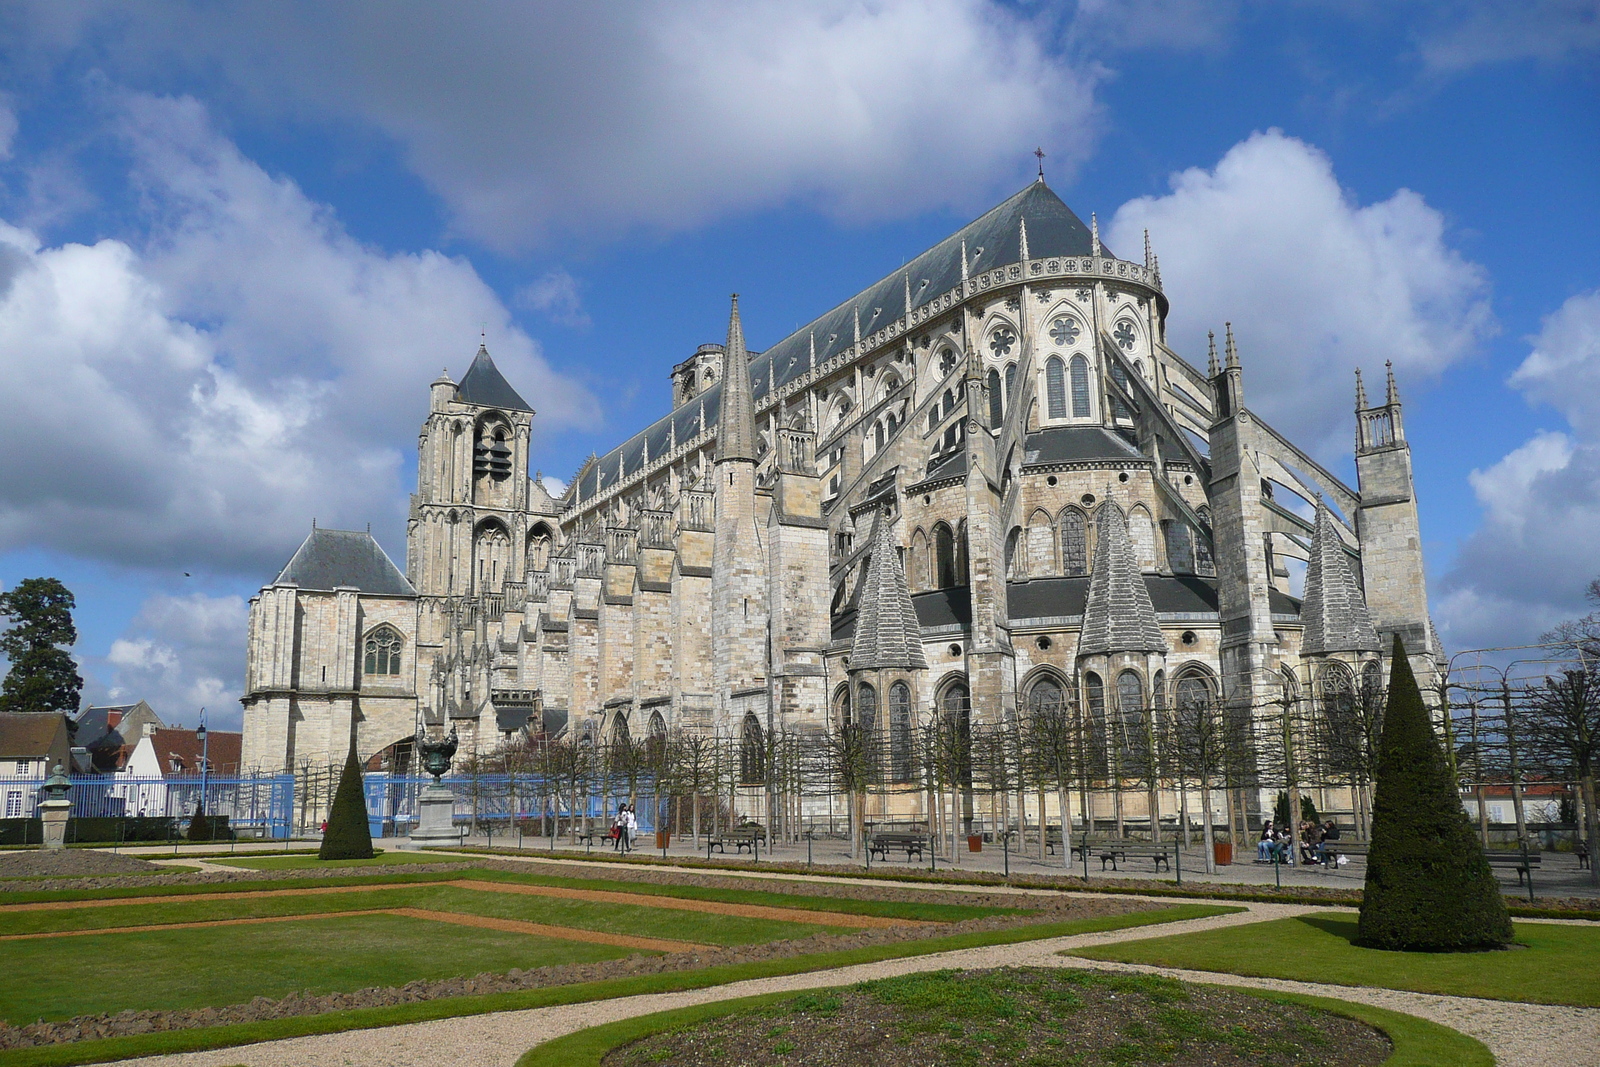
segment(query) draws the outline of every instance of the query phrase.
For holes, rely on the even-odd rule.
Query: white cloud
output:
[[[1436,7],[1431,23],[1419,34],[1418,52],[1426,70],[1435,75],[1458,73],[1478,66],[1525,60],[1554,64],[1575,61],[1600,50],[1600,2],[1589,0],[1499,0],[1495,3],[1451,3]]]
[[[405,509],[404,461],[426,408],[425,383],[446,363],[460,371],[472,354],[478,323],[489,323],[491,349],[508,378],[542,400],[539,423],[545,431],[593,421],[599,410],[592,396],[553,372],[468,263],[436,253],[389,254],[351,240],[330,212],[286,180],[268,175],[212,129],[203,108],[194,101],[132,96],[122,99],[114,124],[132,159],[130,179],[139,189],[151,231],[137,247],[117,240],[47,247],[26,230],[0,222],[0,484],[0,550],[34,543],[125,564],[208,566],[260,575],[280,565],[314,515],[330,526],[374,521],[394,540]]]
[[[555,233],[610,236],[636,228],[671,231],[776,205],[799,202],[844,217],[896,217],[946,205],[968,210],[1025,179],[1036,142],[1050,151],[1054,173],[1065,178],[1092,150],[1099,121],[1093,90],[1104,73],[1094,61],[1075,62],[1051,46],[1056,19],[990,0],[835,0],[806,4],[701,0],[670,5],[481,3],[449,5],[400,0],[382,5],[168,3],[142,7],[136,20],[115,5],[52,36],[72,35],[117,77],[168,85],[177,69],[230,81],[226,94],[270,112],[382,131],[448,206],[460,231],[500,248],[524,246]]]
[[[90,660],[89,671],[105,670],[106,682],[90,681],[91,688],[105,688],[100,702],[129,702],[143,698],[167,721],[197,722],[199,708],[206,707],[211,726],[236,730],[242,718],[237,700],[242,688],[248,604],[239,596],[210,597],[200,593],[182,596],[156,595],[147,599],[122,636],[113,641],[103,665]]]
[[[1234,145],[1212,170],[1194,168],[1171,176],[1171,194],[1136,199],[1120,207],[1107,232],[1110,248],[1125,256],[1138,254],[1144,228],[1150,231],[1172,307],[1168,341],[1179,353],[1203,366],[1207,333],[1232,320],[1244,365],[1246,402],[1280,428],[1294,427],[1297,441],[1326,460],[1349,450],[1354,366],[1381,373],[1384,360],[1393,360],[1403,388],[1433,377],[1464,356],[1493,328],[1486,272],[1449,247],[1444,218],[1418,194],[1402,188],[1384,201],[1362,206],[1340,187],[1327,155],[1299,140],[1272,129]]]
[[[1479,528],[1469,537],[1443,582],[1439,616],[1448,642],[1467,647],[1525,643],[1556,623],[1586,613],[1584,590],[1600,569],[1600,435],[1600,289],[1574,296],[1546,319],[1528,357],[1509,380],[1533,402],[1547,402],[1565,417],[1573,433],[1542,431],[1487,469],[1473,471],[1469,478],[1485,515]]]
[[[566,270],[559,268],[546,273],[518,291],[516,299],[519,304],[542,312],[555,322],[572,327],[587,327],[592,322],[583,307],[576,279]]]

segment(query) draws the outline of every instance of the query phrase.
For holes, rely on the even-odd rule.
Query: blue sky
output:
[[[739,291],[752,345],[763,347],[912,256],[1030,180],[1042,144],[1048,181],[1083,216],[1096,212],[1111,248],[1134,258],[1149,227],[1173,307],[1169,339],[1195,361],[1206,330],[1235,323],[1251,405],[1339,471],[1349,473],[1351,368],[1397,365],[1417,472],[1434,614],[1452,649],[1518,643],[1587,608],[1582,589],[1600,570],[1600,2],[1555,0],[1497,3],[905,2],[736,5],[698,0],[674,5],[464,5],[9,4],[0,21],[0,584],[53,573],[77,592],[86,693],[95,700],[147,698],[172,720],[237,721],[246,598],[274,575],[310,526],[368,524],[398,560],[426,384],[443,367],[462,372],[482,331],[502,368],[538,409],[535,466],[556,480],[667,406],[669,367],[724,330],[728,292]]]

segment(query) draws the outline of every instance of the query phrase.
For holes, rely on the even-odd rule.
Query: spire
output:
[[[1218,362],[1214,331],[1208,331],[1208,376],[1215,378],[1220,371]]]
[[[1392,365],[1392,360],[1388,360],[1385,365],[1387,377],[1386,386],[1386,404],[1391,406],[1399,403],[1397,387]]]
[[[1226,366],[1230,368],[1236,368],[1240,366],[1235,342],[1230,322],[1225,322],[1225,354]]]
[[[1330,512],[1319,494],[1305,582],[1301,617],[1303,625],[1302,654],[1316,654],[1335,652],[1380,651],[1380,644],[1364,599]]]
[[[1158,255],[1152,255],[1152,264],[1153,283],[1156,288],[1161,289],[1161,275]]]
[[[737,294],[733,294],[724,362],[718,433],[718,460],[755,461],[755,432],[748,356],[742,330]]]
[[[881,511],[875,516],[869,558],[858,601],[858,609],[849,665],[851,671],[892,668],[925,669],[927,664],[922,645],[920,624],[910,597],[897,546],[891,535],[891,520]]]
[[[1092,212],[1091,215],[1091,239],[1092,254],[1095,258],[1101,256],[1102,252],[1099,235],[1097,214]]]
[[[1020,244],[1020,257],[1022,262],[1026,263],[1030,258],[1026,222],[1025,218],[1019,218]]]
[[[1144,247],[1144,261],[1146,269],[1153,269],[1154,263],[1149,231],[1147,228],[1143,231]]]
[[[1097,515],[1097,541],[1077,655],[1140,651],[1165,653],[1168,649],[1133,550],[1125,513],[1108,494]]]
[[[474,360],[456,388],[455,397],[460,402],[481,406],[528,412],[534,411],[501,374],[490,356],[485,343],[481,343]]]
[[[969,262],[966,241],[964,236],[961,241],[961,276],[963,284],[963,290],[969,279]]]
[[[1355,368],[1356,396],[1355,405],[1358,412],[1367,409],[1367,398],[1360,368]]]

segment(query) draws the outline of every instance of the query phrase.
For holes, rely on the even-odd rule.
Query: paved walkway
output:
[[[1249,904],[1244,912],[1168,924],[908,958],[785,977],[734,983],[709,989],[634,997],[286,1040],[212,1051],[131,1061],[143,1067],[290,1067],[434,1067],[442,1061],[457,1067],[511,1067],[527,1048],[586,1027],[658,1011],[764,993],[796,991],[950,967],[1067,966],[1167,974],[1186,980],[1302,992],[1373,1004],[1433,1020],[1478,1038],[1494,1052],[1501,1067],[1540,1067],[1552,1063],[1589,1067],[1600,1064],[1600,1009],[1565,1008],[1364,988],[1303,983],[1103,963],[1062,955],[1076,949],[1156,936],[1230,927],[1326,910],[1295,905]]]

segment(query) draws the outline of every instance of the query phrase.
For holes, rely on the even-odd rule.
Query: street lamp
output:
[[[200,720],[196,730],[196,736],[202,750],[201,755],[201,792],[197,808],[196,817],[205,820],[205,809],[208,786],[209,763],[208,754],[208,734],[205,722],[205,710],[203,706],[200,712]],[[212,836],[209,824],[202,823],[202,827],[206,831],[208,839]]]

